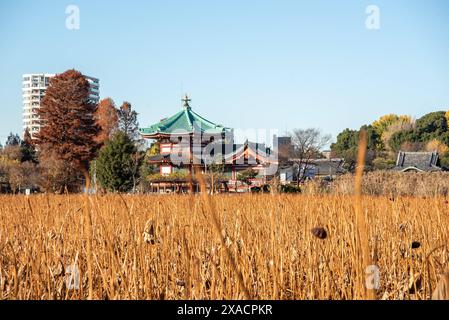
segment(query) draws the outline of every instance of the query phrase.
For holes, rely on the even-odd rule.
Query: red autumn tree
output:
[[[48,192],[52,192],[61,194],[65,192],[76,192],[79,188],[79,184],[83,177],[79,170],[73,166],[73,163],[63,160],[56,151],[52,150],[51,146],[41,145],[39,152],[39,169],[41,178],[39,184],[42,191]]]
[[[100,127],[100,131],[97,137],[97,142],[103,144],[107,142],[110,138],[114,132],[118,131],[118,113],[114,101],[110,98],[105,98],[99,102],[97,110],[95,114],[96,123]]]
[[[90,185],[89,168],[89,162],[94,158],[99,147],[99,143],[96,141],[100,128],[96,123],[94,115],[97,108],[96,104],[90,99],[89,94],[90,89],[89,84],[85,77],[78,71],[71,69],[52,78],[47,89],[40,108],[38,110],[38,114],[42,122],[42,126],[39,132],[35,135],[37,144],[44,145],[54,151],[60,159],[68,162],[84,174],[86,185],[86,191]]]

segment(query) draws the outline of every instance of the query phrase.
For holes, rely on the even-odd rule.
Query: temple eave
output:
[[[148,133],[140,132],[140,136],[141,134],[142,138],[149,139],[170,138],[175,134],[173,133],[168,133],[160,132]],[[176,133],[176,136],[188,136],[192,134],[189,132],[186,133]]]

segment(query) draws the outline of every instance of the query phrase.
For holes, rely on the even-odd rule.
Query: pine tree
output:
[[[101,186],[107,190],[113,192],[126,192],[132,189],[135,184],[135,178],[136,170],[134,170],[140,166],[136,163],[137,155],[137,149],[135,145],[128,135],[121,131],[119,131],[113,135],[112,139],[108,141],[100,151],[96,164],[97,177]]]
[[[21,162],[23,162],[30,161],[37,164],[36,151],[28,128],[27,127],[24,134],[24,138],[22,141],[20,146],[21,154]]]
[[[41,106],[38,110],[38,114],[42,122],[42,126],[39,132],[35,135],[37,144],[43,144],[55,151],[61,160],[67,161],[83,173],[86,181],[86,191],[89,187],[90,183],[89,170],[88,172],[89,163],[94,157],[100,145],[96,140],[100,129],[95,121],[94,115],[97,107],[89,97],[89,84],[85,77],[78,71],[72,69],[56,76],[51,79]]]

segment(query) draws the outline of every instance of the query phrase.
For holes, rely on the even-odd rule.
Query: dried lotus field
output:
[[[362,299],[367,297],[358,289],[369,274],[361,273],[359,267],[363,251],[356,238],[358,227],[355,217],[354,198],[350,196],[316,195],[218,195],[214,196],[170,195],[151,196],[113,195],[100,196],[68,195],[38,195],[34,196],[0,196],[0,299],[284,299]],[[364,197],[362,201],[370,259],[379,271],[378,286],[373,290],[376,299],[429,299],[441,273],[448,265],[449,204],[446,198]]]

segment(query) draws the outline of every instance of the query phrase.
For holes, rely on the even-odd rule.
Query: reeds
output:
[[[141,196],[123,195],[89,196],[90,224],[83,195],[0,196],[0,298],[6,299],[133,299],[245,299],[245,287],[251,299],[352,299],[369,298],[359,294],[359,266],[361,250],[354,238],[356,216],[353,195],[222,195],[208,196],[213,203],[213,210],[206,204],[205,195],[163,195]],[[367,239],[376,239],[376,246],[370,243],[371,253],[376,252],[378,266],[381,272],[380,287],[375,294],[378,299],[430,299],[440,275],[448,265],[447,247],[432,251],[446,241],[449,228],[449,205],[445,197],[395,197],[394,202],[388,197],[363,196],[362,209],[367,213],[365,227]],[[73,265],[79,270],[79,288],[67,287],[68,267]],[[310,232],[317,227],[326,229],[326,238],[322,232]],[[220,235],[214,228],[214,218],[218,224]],[[416,288],[409,290],[410,280]]]
[[[387,196],[393,198],[399,196],[413,196],[420,197],[449,196],[449,172],[418,173],[410,172],[400,172],[391,170],[389,171],[379,171],[365,172],[363,178],[362,193],[366,195]],[[340,194],[349,195],[354,194],[354,175],[349,173],[344,175],[336,177],[331,184],[317,180],[309,182],[301,188],[305,193],[316,194]]]

